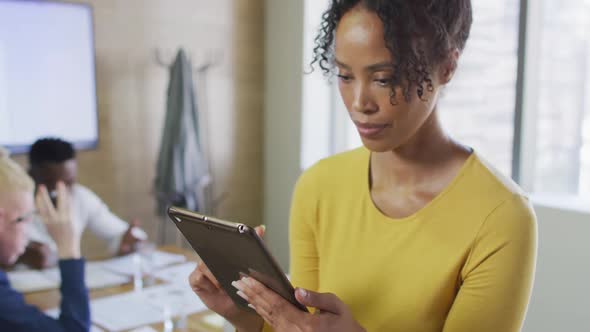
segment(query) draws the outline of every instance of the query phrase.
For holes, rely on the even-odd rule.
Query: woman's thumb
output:
[[[336,314],[340,314],[342,310],[342,304],[341,300],[337,298],[334,294],[328,293],[319,293],[304,289],[300,288],[297,288],[295,294],[298,301],[302,304],[308,307],[313,307],[319,309],[323,312],[328,312]]]

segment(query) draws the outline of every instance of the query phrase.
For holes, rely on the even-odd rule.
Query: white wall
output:
[[[532,297],[523,332],[556,332],[560,331],[575,332],[590,331],[590,214],[582,212],[570,211],[555,208],[536,206],[535,210],[538,218],[539,240],[536,278]]]
[[[288,264],[288,218],[291,195],[294,184],[300,173],[301,119],[302,60],[303,38],[303,2],[290,0],[266,0],[265,28],[266,32],[266,78],[265,122],[264,179],[264,221],[267,227],[266,240],[275,256],[286,270]]]

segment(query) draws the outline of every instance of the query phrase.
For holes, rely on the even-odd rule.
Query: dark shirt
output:
[[[23,295],[12,288],[4,271],[0,270],[0,331],[22,332],[65,332],[90,331],[90,313],[88,293],[84,280],[84,268],[85,264],[83,259],[60,260],[59,265],[62,283],[60,289],[62,297],[61,304],[61,313],[58,319],[51,318],[35,307],[25,303]]]

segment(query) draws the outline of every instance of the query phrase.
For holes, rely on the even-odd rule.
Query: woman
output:
[[[0,331],[27,332],[88,331],[90,327],[90,316],[87,290],[84,284],[84,262],[80,254],[80,237],[73,227],[69,213],[69,201],[66,186],[60,181],[57,187],[57,210],[53,207],[46,188],[42,186],[38,190],[36,200],[38,210],[50,234],[57,243],[62,284],[61,289],[61,312],[58,320],[47,316],[34,307],[26,304],[22,295],[12,288],[4,272],[0,269]],[[0,265],[12,265],[24,251],[27,244],[27,229],[36,210],[33,201],[34,182],[20,166],[10,159],[4,151],[0,148]]]
[[[315,314],[303,313],[251,277],[234,282],[238,293],[250,303],[258,315],[239,312],[215,285],[215,280],[202,264],[191,276],[191,285],[209,307],[224,316],[241,331],[259,331],[265,323],[276,331],[344,331],[507,332],[520,330],[529,300],[536,256],[536,221],[531,206],[518,186],[500,174],[471,149],[451,139],[441,127],[437,105],[442,89],[451,81],[469,34],[472,18],[470,0],[380,0],[334,0],[324,16],[320,34],[316,39],[315,60],[326,73],[337,68],[341,96],[352,120],[358,128],[364,147],[323,160],[305,172],[296,185],[291,211],[290,232],[292,283],[297,286],[296,297],[300,302],[315,309]]]

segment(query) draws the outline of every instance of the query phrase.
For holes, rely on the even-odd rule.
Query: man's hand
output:
[[[57,184],[57,206],[54,206],[49,196],[47,189],[44,185],[40,185],[36,195],[36,204],[42,219],[46,227],[48,232],[55,242],[58,250],[58,255],[60,259],[77,259],[81,257],[80,248],[80,232],[75,227],[70,214],[70,199],[68,191],[64,183],[60,181]]]
[[[137,243],[146,240],[135,236],[133,233],[134,228],[138,228],[140,223],[138,219],[134,219],[130,224],[129,228],[127,230],[124,234],[121,241],[118,253],[118,255],[125,255],[130,253],[134,251]]]
[[[56,253],[52,251],[48,245],[38,242],[30,242],[26,249],[24,254],[19,258],[19,262],[23,263],[35,269],[43,269],[52,267],[56,265],[58,259]]]

